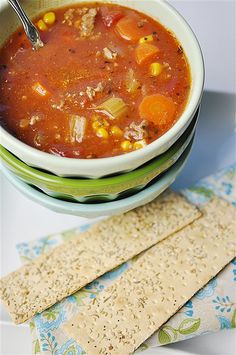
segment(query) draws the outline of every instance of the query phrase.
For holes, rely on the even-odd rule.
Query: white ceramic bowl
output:
[[[175,125],[165,134],[161,137],[141,150],[118,156],[109,158],[87,160],[59,157],[40,151],[25,144],[0,127],[0,140],[2,145],[23,161],[29,165],[37,168],[41,168],[57,175],[67,177],[76,177],[99,178],[103,176],[125,172],[135,169],[150,160],[168,150],[184,132],[190,123],[201,101],[204,83],[204,64],[201,50],[198,42],[192,30],[183,18],[174,8],[164,1],[156,0],[127,0],[125,5],[144,13],[154,18],[174,33],[184,49],[190,64],[192,79],[192,86],[188,103],[182,115]],[[15,15],[8,5],[6,0],[1,0],[0,5],[0,46],[17,27],[18,23]],[[59,7],[68,4],[83,2],[82,0],[24,0],[21,2],[29,16],[34,16],[51,8]],[[120,0],[111,0],[106,2],[124,5],[124,1]],[[104,3],[107,0],[97,0]]]

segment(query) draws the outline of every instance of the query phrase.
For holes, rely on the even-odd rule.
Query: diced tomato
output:
[[[112,11],[107,7],[102,7],[100,10],[102,18],[102,20],[104,24],[107,28],[109,28],[111,27],[116,23],[124,16],[122,12],[120,11]]]

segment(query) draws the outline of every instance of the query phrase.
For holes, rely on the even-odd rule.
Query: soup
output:
[[[34,21],[46,46],[34,52],[22,29],[13,34],[0,51],[0,115],[1,125],[21,141],[40,150],[59,156],[82,159],[102,158],[114,156],[140,149],[162,136],[176,123],[186,106],[191,86],[190,69],[182,47],[174,35],[152,18],[125,7],[116,5],[91,3],[62,8],[43,14]]]

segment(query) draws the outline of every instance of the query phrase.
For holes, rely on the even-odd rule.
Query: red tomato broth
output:
[[[174,101],[176,107],[175,116],[158,126],[158,122],[147,121],[145,128],[145,142],[149,144],[163,135],[174,125],[182,113],[187,103],[191,85],[190,70],[186,57],[180,45],[174,36],[159,23],[145,15],[118,5],[100,5],[91,3],[85,7],[99,9],[95,21],[95,25],[92,37],[84,38],[79,38],[79,30],[74,26],[74,22],[81,17],[76,15],[71,26],[63,22],[65,12],[69,9],[82,9],[85,5],[72,6],[54,10],[56,17],[56,22],[45,31],[40,33],[45,46],[38,51],[33,51],[29,42],[22,29],[13,34],[0,51],[0,119],[3,126],[19,139],[27,144],[43,151],[62,156],[77,158],[100,158],[119,155],[134,150],[136,138],[129,136],[130,145],[127,150],[122,143],[127,140],[122,133],[114,136],[110,133],[113,126],[118,126],[124,132],[131,123],[138,125],[144,120],[139,114],[139,107],[143,99],[147,96],[157,94],[165,95]],[[145,24],[137,30],[143,30],[143,36],[153,34],[153,40],[150,44],[158,47],[159,51],[153,58],[149,58],[139,65],[136,61],[135,50],[138,45],[137,41],[129,41],[121,37],[118,32],[116,26],[125,16],[132,16]],[[106,113],[96,112],[95,108],[111,97],[121,98],[127,106],[127,111],[124,116],[112,120]],[[75,115],[86,118],[86,130],[82,141],[70,140],[70,115]],[[94,114],[105,120],[110,125],[103,127],[108,133],[108,138],[98,137],[97,132],[93,127]],[[126,75],[131,68],[140,84],[133,94],[127,91]],[[95,96],[91,102],[85,93],[88,86],[94,88],[100,83],[104,86],[102,92],[96,92]],[[156,77],[150,77],[150,65],[154,62],[160,62],[163,68],[160,74]],[[37,82],[47,90],[46,96],[39,95],[32,88]],[[102,55],[105,47],[118,55],[115,59],[108,60]],[[43,17],[36,18],[35,23]]]

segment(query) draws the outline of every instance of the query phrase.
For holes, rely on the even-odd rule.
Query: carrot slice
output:
[[[139,44],[135,50],[135,54],[136,60],[138,64],[142,64],[142,63],[156,55],[159,51],[159,48],[151,44],[147,43],[141,43],[143,44]]]
[[[138,27],[139,18],[138,17],[130,16],[126,16],[121,19],[120,19],[116,25],[116,29],[120,36],[126,40],[134,42],[136,42],[141,38],[147,34],[147,29],[144,27]]]
[[[144,98],[139,107],[139,113],[141,118],[152,122],[156,125],[160,127],[164,126],[173,122],[173,119],[175,115],[176,111],[176,106],[172,98],[159,94],[154,94],[156,95],[147,96]]]

